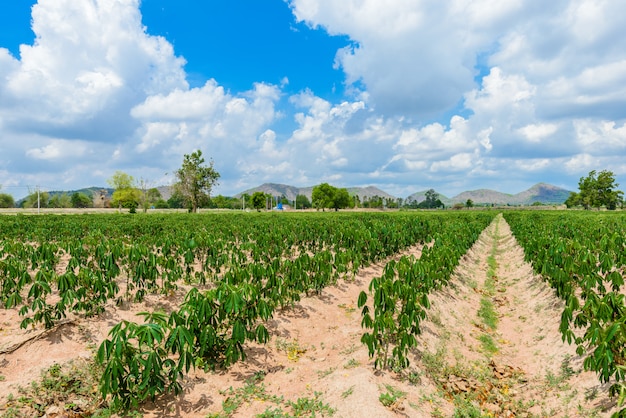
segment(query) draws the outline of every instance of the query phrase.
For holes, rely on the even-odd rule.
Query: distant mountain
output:
[[[518,205],[531,205],[536,202],[547,204],[563,204],[569,196],[570,191],[556,186],[544,183],[538,183],[527,190],[513,195],[486,189],[482,189],[463,192],[451,199],[452,203],[465,203],[469,198],[476,204]]]
[[[569,197],[570,191],[556,186],[544,183],[538,183],[527,190],[516,194],[508,194],[488,189],[481,189],[463,192],[451,198],[438,192],[439,199],[447,206],[451,206],[456,203],[465,203],[469,198],[476,204],[517,205],[530,205],[536,202],[547,204],[562,204]],[[307,187],[301,188],[284,184],[266,183],[240,193],[235,196],[239,198],[244,193],[250,195],[258,191],[276,196],[283,196],[292,201],[299,194],[305,195],[310,201],[313,187]],[[368,199],[375,196],[391,199],[396,199],[396,197],[374,186],[354,187],[347,188],[350,195],[358,195],[361,200]],[[415,201],[419,203],[425,199],[426,190],[411,194],[406,198],[405,202]]]
[[[310,201],[312,198],[312,191],[314,186],[300,188],[298,187],[288,185],[272,183],[265,183],[261,185],[244,191],[234,196],[239,198],[244,194],[252,195],[253,193],[258,191],[269,194],[273,196],[284,196],[289,200],[294,200],[297,195],[305,195]],[[369,186],[365,187],[353,187],[347,188],[349,195],[357,195],[361,201],[377,196],[390,199],[396,199],[396,197],[374,186]]]
[[[71,196],[76,193],[82,193],[90,197],[92,197],[95,193],[100,194],[101,191],[106,191],[106,195],[109,196],[115,191],[111,188],[91,186],[93,187],[85,188],[77,190],[67,191],[48,191],[49,196],[51,197],[55,195],[67,194]]]
[[[536,202],[540,202],[546,204],[563,204],[570,195],[571,191],[552,185],[544,183],[538,183],[527,190],[514,196],[523,204],[531,204]]]
[[[480,189],[476,190],[463,192],[451,199],[453,203],[465,203],[468,199],[472,200],[474,204],[494,204],[499,205],[514,204],[514,199],[513,195],[508,194],[488,189]]]
[[[298,194],[307,194],[302,191],[309,189],[308,196],[310,200],[312,187],[310,188],[305,188],[305,189],[283,184],[269,183],[265,183],[261,185],[250,189],[248,189],[236,195],[233,197],[240,198],[245,194],[251,195],[256,192],[261,192],[269,194],[273,196],[285,196],[289,200],[294,200]]]
[[[366,187],[351,187],[347,189],[350,195],[358,195],[360,200],[363,201],[366,197],[368,200],[376,196],[383,198],[390,199],[396,199],[398,198],[374,186],[368,186]]]
[[[171,186],[158,186],[157,189],[161,195],[161,198],[166,201],[172,196],[173,192],[173,187]]]
[[[41,192],[47,193],[50,199],[56,195],[68,194],[67,195],[71,196],[76,193],[82,193],[86,195],[90,198],[94,198],[94,196],[99,196],[101,191],[105,191],[105,196],[111,196],[114,191],[114,189],[103,187],[98,187],[94,186],[75,190],[66,191],[58,190],[49,191],[41,190]],[[21,206],[28,196],[25,196],[20,199],[16,201],[16,206]],[[36,189],[31,192],[36,194]]]

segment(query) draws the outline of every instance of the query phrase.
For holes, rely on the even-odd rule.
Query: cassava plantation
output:
[[[0,298],[4,309],[0,312],[0,414],[6,417],[29,416],[68,417],[106,416],[245,417],[333,416],[337,417],[524,416],[620,416],[626,394],[626,309],[624,301],[624,277],[626,273],[626,220],[621,212],[464,210],[448,211],[155,214],[115,214],[16,216],[0,216]]]

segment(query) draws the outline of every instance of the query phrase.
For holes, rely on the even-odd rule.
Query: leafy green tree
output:
[[[161,198],[159,199],[157,199],[154,203],[154,207],[157,209],[167,209],[170,207],[168,203],[168,202]]]
[[[346,208],[353,206],[353,201],[346,188],[336,188],[332,207],[336,210]]]
[[[438,193],[436,193],[434,189],[430,189],[426,191],[424,200],[418,204],[418,207],[422,209],[432,209],[439,208],[444,206],[439,197]]]
[[[139,181],[138,186],[140,193],[138,204],[142,208],[144,213],[151,207],[155,206],[155,203],[159,200],[163,200],[160,192],[157,188],[149,187],[149,182],[142,178]]]
[[[218,195],[211,199],[211,200],[213,204],[216,208],[223,209],[232,209],[233,205],[232,199],[228,197],[222,195]]]
[[[569,208],[570,208],[582,205],[579,194],[575,192],[570,192],[570,194],[564,203]]]
[[[466,207],[468,208],[472,208],[474,205],[474,201],[473,203],[472,199],[467,199],[466,203],[465,204]]]
[[[401,203],[401,199],[387,198],[385,200],[385,207],[390,209],[394,209],[398,208]]]
[[[52,196],[49,201],[49,207],[54,208],[69,208],[73,205],[71,205],[71,200],[70,196],[66,193],[57,193]]]
[[[208,165],[203,165],[205,161],[200,150],[198,150],[188,155],[184,155],[182,167],[175,172],[178,182],[173,186],[177,190],[184,199],[191,212],[196,212],[203,202],[208,202],[212,188],[216,185],[220,175],[214,168],[214,162],[211,160]]]
[[[603,206],[610,210],[614,210],[621,204],[623,197],[623,192],[615,189],[620,185],[615,182],[615,177],[613,172],[606,170],[602,170],[599,174],[593,169],[588,176],[579,178],[579,193],[572,192],[565,202],[567,207],[582,206],[586,209],[593,207],[598,208]]]
[[[323,183],[313,188],[312,193],[312,203],[315,208],[325,210],[323,209],[332,207],[335,191],[336,188],[332,186],[327,183]]]
[[[352,205],[352,200],[346,188],[337,188],[326,183],[313,187],[312,194],[312,205],[318,209],[332,208],[336,210],[349,207]]]
[[[49,194],[46,192],[33,192],[27,196],[22,205],[25,208],[47,208],[49,203]]]
[[[156,202],[163,201],[162,196],[160,192],[157,188],[147,188],[145,185],[145,181],[141,180],[140,182],[142,186],[141,191],[140,201],[140,205],[145,214],[150,207],[156,207]],[[164,206],[167,206],[166,202]]]
[[[15,207],[15,201],[12,195],[4,193],[0,193],[0,208],[11,208]]]
[[[168,207],[174,209],[178,209],[183,208],[185,204],[185,200],[183,196],[177,191],[176,192],[175,188],[173,193],[167,201]]]
[[[253,193],[251,200],[252,207],[259,211],[263,208],[267,207],[266,206],[267,199],[267,195],[262,192],[258,191]]]
[[[131,209],[132,210],[138,207],[141,197],[141,191],[136,186],[134,177],[124,172],[117,170],[107,182],[111,187],[115,189],[112,196],[111,202],[113,206],[117,206],[120,211],[122,207]]]
[[[73,194],[72,195],[70,199],[71,201],[71,206],[74,208],[85,208],[92,207],[93,205],[93,200],[87,195],[83,193],[78,192]]]
[[[364,197],[362,205],[365,208],[379,208],[377,209],[383,208],[384,204],[383,198],[381,196],[375,195],[368,198]]]
[[[296,197],[295,201],[295,205],[297,209],[307,209],[311,208],[311,203],[307,196],[306,195],[298,194]]]

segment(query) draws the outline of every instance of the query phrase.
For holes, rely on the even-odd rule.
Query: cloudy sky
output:
[[[449,197],[465,190],[488,188],[515,194],[541,181],[576,190],[578,179],[593,169],[611,169],[624,190],[626,173],[626,7],[614,0],[423,0],[210,0],[22,0],[2,3],[0,14],[0,182],[2,190],[20,198],[36,185],[48,190],[65,190],[104,185],[117,169],[156,185],[169,184],[184,155],[198,149],[213,160],[222,177],[213,194],[231,195],[267,181],[305,187],[325,182],[341,187],[375,185],[399,197],[432,187]]]

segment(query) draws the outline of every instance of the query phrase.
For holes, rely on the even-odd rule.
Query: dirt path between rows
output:
[[[224,372],[216,373],[192,372],[184,382],[185,393],[177,397],[164,397],[154,404],[146,404],[141,412],[147,417],[200,417],[213,416],[252,417],[263,413],[265,417],[308,416],[359,417],[433,417],[466,416],[575,417],[608,416],[615,405],[606,398],[607,386],[600,386],[595,375],[581,371],[582,361],[576,356],[574,347],[563,344],[558,329],[562,304],[524,260],[524,255],[503,218],[499,215],[463,258],[448,287],[432,295],[428,318],[423,322],[418,348],[410,354],[411,367],[399,373],[375,370],[366,348],[360,341],[362,333],[360,312],[356,305],[358,294],[367,289],[371,279],[382,274],[385,262],[362,269],[356,277],[324,290],[321,296],[306,298],[292,308],[277,313],[268,326],[272,338],[267,345],[247,347],[248,359]],[[161,302],[157,299],[125,311],[111,309],[98,321],[76,320],[9,353],[0,355],[0,404],[5,403],[7,395],[36,377],[40,369],[78,357],[89,357],[93,346],[100,343],[110,327],[122,318],[133,319],[133,314]],[[0,347],[15,339],[14,319],[5,311],[0,330]],[[421,248],[415,247],[404,253],[419,257]],[[64,416],[62,407],[47,416]]]

